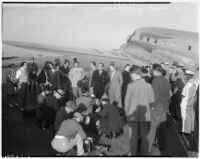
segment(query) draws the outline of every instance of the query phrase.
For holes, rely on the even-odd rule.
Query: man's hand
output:
[[[101,109],[101,107],[100,107],[96,109],[95,112],[99,112]]]

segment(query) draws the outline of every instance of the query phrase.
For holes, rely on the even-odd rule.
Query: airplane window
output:
[[[166,46],[166,42],[164,41],[161,43],[165,46]]]
[[[192,46],[188,46],[188,47],[189,52],[192,48]]]
[[[175,41],[174,43],[173,41],[171,45],[174,47],[176,45]]]

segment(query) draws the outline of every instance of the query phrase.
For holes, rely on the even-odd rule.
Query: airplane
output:
[[[140,28],[135,30],[132,34],[128,36],[126,45],[123,45],[123,49],[124,53],[128,54],[133,58],[138,58],[144,60],[144,61],[154,63],[167,62],[171,64],[175,61],[179,62],[184,65],[185,68],[193,70],[198,68],[199,62],[199,34],[197,33],[185,31],[175,30],[162,28],[150,27],[146,27],[144,28]]]
[[[78,56],[78,60],[83,67],[89,67],[89,62],[93,61],[97,62],[102,62],[106,65],[109,65],[109,62],[115,62],[118,67],[122,67],[127,63],[131,65],[134,64],[141,66],[149,65],[151,63],[156,63],[167,62],[171,64],[175,61],[182,63],[186,69],[195,70],[199,65],[199,52],[199,34],[193,32],[176,30],[163,28],[149,27],[145,27],[136,29],[132,34],[127,37],[126,43],[121,45],[119,49],[107,50],[102,50],[90,48],[91,49],[74,48],[70,47],[47,45],[32,43],[25,42],[9,41],[3,40],[3,44],[5,44],[16,48],[20,48],[32,51],[32,55],[35,55],[36,52],[44,52],[44,55],[40,55],[38,59],[45,58],[47,52],[48,53],[63,56],[62,59],[66,58],[71,59]]]

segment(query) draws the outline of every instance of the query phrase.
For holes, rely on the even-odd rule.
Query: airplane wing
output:
[[[83,55],[97,57],[107,58],[114,59],[129,60],[127,56],[125,54],[121,54],[118,52],[113,50],[109,51],[107,50],[91,49],[87,49],[67,47],[59,46],[47,45],[32,43],[19,42],[13,41],[3,41],[3,44],[5,44],[16,47],[25,49],[38,51],[52,53],[60,54],[62,55],[73,54],[74,56]]]
[[[2,60],[8,60],[18,58],[18,56],[12,56],[8,57],[2,57]]]

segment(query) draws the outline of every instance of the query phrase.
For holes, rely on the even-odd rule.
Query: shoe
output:
[[[81,156],[88,156],[88,153],[84,152]]]
[[[9,107],[12,108],[13,106],[13,104],[9,104]]]

